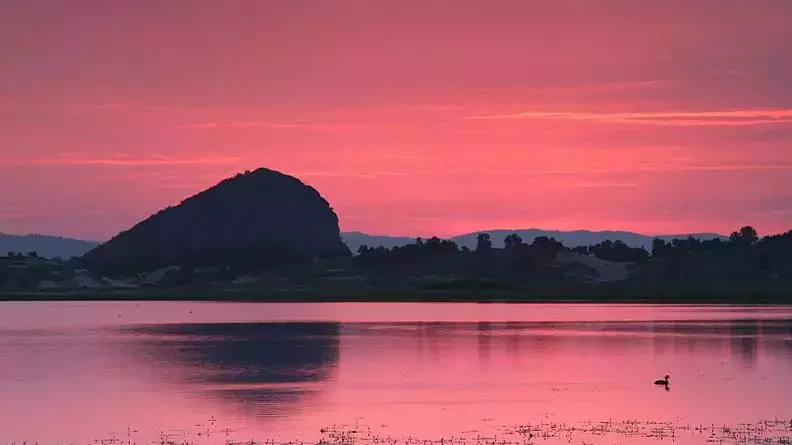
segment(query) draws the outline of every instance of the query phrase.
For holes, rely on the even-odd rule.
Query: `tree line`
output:
[[[761,268],[771,270],[779,263],[792,259],[792,230],[783,234],[772,235],[760,238],[752,226],[745,226],[731,233],[727,239],[716,238],[703,240],[692,237],[667,241],[660,239],[655,239],[650,250],[640,247],[632,247],[619,240],[614,241],[608,240],[592,245],[570,248],[555,239],[543,236],[538,237],[528,244],[516,233],[506,236],[504,249],[494,249],[491,237],[488,233],[478,233],[474,250],[458,246],[454,241],[433,237],[426,240],[419,238],[412,244],[389,248],[362,246],[358,250],[356,258],[359,263],[370,264],[400,262],[453,254],[460,255],[469,253],[480,255],[491,253],[497,250],[508,253],[521,252],[545,253],[544,257],[551,258],[563,251],[575,252],[614,262],[627,262],[641,264],[654,260],[678,258],[704,252],[714,253],[724,255],[744,255],[755,256]]]

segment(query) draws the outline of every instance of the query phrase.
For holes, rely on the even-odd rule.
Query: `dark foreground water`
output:
[[[788,307],[727,307],[623,305],[385,304],[260,304],[148,302],[102,303],[0,303],[0,444],[25,441],[42,443],[226,443],[234,441],[383,442],[551,443],[706,443],[710,441],[784,443],[792,428],[792,310]],[[672,375],[668,390],[652,382],[666,374]]]

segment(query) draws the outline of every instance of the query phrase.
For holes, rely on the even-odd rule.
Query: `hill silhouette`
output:
[[[111,275],[148,271],[171,265],[216,266],[243,268],[263,268],[302,263],[324,256],[345,256],[350,252],[341,240],[337,215],[318,191],[295,178],[272,170],[262,168],[229,178],[173,207],[166,208],[89,252],[83,257],[86,267]]]
[[[39,257],[48,258],[57,258],[68,259],[77,256],[81,256],[97,246],[99,242],[94,242],[61,237],[36,234],[20,235],[13,235],[0,233],[0,257],[12,252],[26,254],[34,251]]]

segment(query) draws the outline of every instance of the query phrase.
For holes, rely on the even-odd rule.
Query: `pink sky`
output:
[[[727,232],[751,223],[762,233],[785,231],[792,227],[792,4],[787,0],[558,1],[363,1],[290,1],[140,0],[133,2],[4,0],[0,10],[0,233],[36,232],[102,240],[234,173],[263,166],[292,174],[320,190],[340,215],[341,229],[393,234],[445,236],[482,229],[539,227],[549,229],[623,229],[655,234],[706,231]]]

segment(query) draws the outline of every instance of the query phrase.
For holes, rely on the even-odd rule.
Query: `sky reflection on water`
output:
[[[255,305],[175,303],[73,304],[24,304],[4,305],[0,318],[0,441],[85,442],[133,431],[140,441],[156,440],[164,430],[182,434],[213,428],[226,434],[190,439],[196,442],[274,438],[280,440],[319,440],[322,429],[337,425],[356,425],[384,434],[432,439],[475,431],[486,436],[502,426],[544,422],[564,423],[635,420],[697,424],[731,424],[792,417],[786,391],[792,371],[792,325],[789,308],[508,305]],[[651,383],[667,373],[672,376],[669,392]]]

